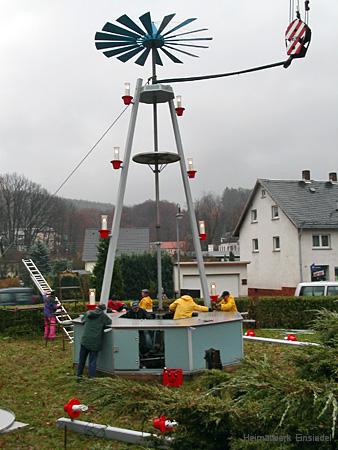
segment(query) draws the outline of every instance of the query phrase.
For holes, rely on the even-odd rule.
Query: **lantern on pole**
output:
[[[193,160],[192,158],[188,158],[188,169],[187,173],[189,178],[195,178],[195,176],[197,172],[194,168],[193,165]]]
[[[125,105],[130,105],[132,102],[133,98],[130,94],[130,84],[129,82],[125,82],[124,84],[125,88],[125,92],[124,96],[122,96],[123,101]]]
[[[89,303],[86,305],[88,310],[92,310],[96,308],[96,290],[94,289],[89,289]]]
[[[113,152],[113,160],[111,161],[111,165],[112,163],[114,169],[116,170],[121,168],[122,161],[120,158],[120,147],[114,147]]]
[[[176,107],[175,109],[177,116],[182,116],[185,109],[186,108],[182,107],[182,98],[179,94],[177,97],[176,95]]]
[[[108,215],[101,215],[101,229],[99,230],[100,236],[100,238],[104,238],[105,239],[109,237],[109,232],[107,223],[108,217]]]
[[[214,282],[212,282],[210,286],[210,297],[212,302],[217,302],[218,296],[216,292],[216,283]]]
[[[202,241],[206,240],[205,221],[201,220],[197,223],[199,223],[199,235],[201,241],[202,239]]]

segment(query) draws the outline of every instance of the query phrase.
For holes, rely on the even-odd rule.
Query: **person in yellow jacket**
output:
[[[141,292],[142,298],[139,303],[139,307],[143,309],[148,311],[152,311],[153,309],[153,301],[149,295],[149,290],[147,289],[143,289]]]
[[[227,312],[236,312],[238,311],[236,305],[234,297],[228,291],[224,291],[220,297],[216,307],[219,310]]]
[[[169,305],[170,312],[175,312],[174,316],[174,320],[179,319],[192,317],[193,310],[194,311],[208,312],[210,308],[196,304],[191,296],[187,295],[183,295],[183,296],[175,301]]]

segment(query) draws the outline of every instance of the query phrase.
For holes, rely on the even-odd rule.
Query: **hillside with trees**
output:
[[[7,255],[16,251],[25,254],[39,240],[46,244],[53,259],[66,258],[73,261],[79,267],[85,230],[87,228],[100,228],[100,214],[107,214],[109,227],[112,223],[114,206],[110,204],[80,200],[66,199],[51,195],[46,189],[23,176],[15,173],[0,175],[0,258],[5,260]],[[204,244],[219,244],[221,237],[233,230],[250,192],[246,189],[237,189],[226,187],[221,194],[206,193],[195,202],[196,219],[205,221],[207,232],[207,240]],[[150,227],[150,241],[155,241],[156,223],[156,210],[154,201],[148,200],[143,203],[123,208],[121,227]],[[167,201],[160,201],[161,230],[161,241],[176,241],[176,222],[177,204]],[[191,236],[188,214],[183,210],[183,218],[180,222],[180,230],[181,238],[190,242]]]

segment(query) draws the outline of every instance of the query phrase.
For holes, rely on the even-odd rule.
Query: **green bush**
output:
[[[338,302],[336,297],[245,297],[236,299],[237,309],[242,312],[249,311],[248,318],[256,320],[256,326],[262,328],[289,328],[304,329],[309,328],[316,316],[316,312],[323,307],[331,311],[338,311]]]

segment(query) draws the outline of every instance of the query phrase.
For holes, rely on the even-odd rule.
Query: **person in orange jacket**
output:
[[[142,298],[139,303],[139,307],[147,311],[152,311],[153,307],[153,301],[149,295],[149,290],[147,289],[143,289],[141,292]]]
[[[191,296],[187,295],[183,295],[183,296],[175,301],[169,305],[170,312],[175,312],[174,316],[174,320],[179,319],[192,317],[193,310],[194,311],[208,312],[209,310],[208,306],[203,306],[196,304]]]
[[[228,312],[236,312],[238,311],[236,305],[234,297],[228,291],[224,291],[220,297],[219,298],[216,307],[217,310]]]

